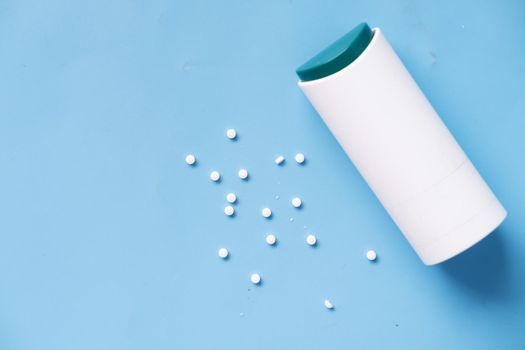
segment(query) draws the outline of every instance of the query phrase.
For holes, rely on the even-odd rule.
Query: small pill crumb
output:
[[[231,203],[235,203],[237,199],[236,195],[233,193],[228,193],[226,197],[227,202]]]
[[[333,304],[329,299],[325,299],[324,301],[324,305],[327,309],[331,310],[334,309],[334,305]]]
[[[290,222],[293,222],[294,220],[293,216],[292,218],[291,216],[289,219]]]
[[[252,283],[257,285],[258,284],[261,282],[261,276],[257,273],[253,273],[250,277],[250,279]]]
[[[272,216],[272,213],[270,209],[268,208],[263,208],[261,213],[263,217],[268,218]]]
[[[306,237],[306,241],[308,245],[312,246],[316,245],[317,241],[317,239],[315,235],[311,234]]]
[[[366,252],[366,256],[369,261],[375,261],[377,257],[377,253],[373,250],[370,250]]]
[[[300,208],[302,205],[302,200],[298,197],[294,197],[296,198],[293,198],[291,202],[292,206],[296,208]]]
[[[226,206],[224,209],[224,211],[225,215],[230,216],[234,215],[235,211],[233,207],[231,206]]]
[[[192,154],[188,154],[185,158],[185,162],[189,165],[194,165],[196,162],[196,157]]]
[[[279,194],[278,196],[277,194],[275,197],[276,200],[279,200],[280,198]]]
[[[248,171],[245,169],[240,169],[238,172],[239,179],[240,178],[244,180],[248,178]]]
[[[226,259],[228,257],[229,253],[227,249],[225,248],[220,248],[218,252],[218,256],[223,259]]]
[[[295,161],[299,164],[300,164],[304,163],[305,159],[305,157],[303,153],[297,153],[295,156]]]
[[[214,181],[215,182],[219,181],[221,177],[220,173],[217,171],[212,171],[210,174],[210,180]]]
[[[282,156],[278,156],[275,160],[275,164],[277,165],[281,165],[285,160],[286,159]]]
[[[229,129],[226,131],[226,135],[228,139],[233,140],[237,137],[237,133],[235,129]]]
[[[272,245],[274,245],[275,244],[277,240],[275,235],[273,234],[268,234],[265,239],[267,244]]]

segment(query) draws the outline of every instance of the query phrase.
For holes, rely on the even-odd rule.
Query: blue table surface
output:
[[[525,28],[524,1],[210,1],[37,1],[5,0],[0,2],[0,349],[161,349],[525,349]],[[362,20],[382,28],[398,54],[509,213],[507,220],[495,233],[465,253],[439,266],[427,267],[422,264],[296,85],[295,68]],[[223,213],[226,192],[238,193],[237,216],[229,219]],[[320,244],[312,250],[303,240],[307,232],[316,232]],[[264,243],[264,235],[273,230],[280,241],[273,249]],[[213,168],[222,171],[223,181],[216,185],[207,178]],[[303,198],[305,208],[296,211],[288,201],[297,194]],[[236,143],[225,139],[225,129],[235,127],[240,135]],[[291,159],[298,150],[306,154],[307,162],[302,168]],[[252,271],[262,274],[263,285],[254,287],[248,279]],[[251,171],[249,181],[241,182],[235,174],[241,166]],[[183,163],[187,152],[198,156],[198,165],[192,168]],[[376,264],[366,260],[363,253],[373,247],[379,254]],[[274,209],[273,220],[264,220],[259,212],[264,205]],[[232,254],[226,262],[218,258],[217,249],[226,245]],[[282,167],[275,166],[272,159],[282,153],[288,160]],[[329,311],[322,306],[325,297],[333,301],[336,310]]]

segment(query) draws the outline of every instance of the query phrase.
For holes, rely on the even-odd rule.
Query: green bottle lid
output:
[[[354,61],[366,48],[372,39],[373,33],[367,23],[361,23],[349,32],[298,68],[296,72],[299,77],[302,81],[309,81],[319,79],[330,75],[339,71]]]

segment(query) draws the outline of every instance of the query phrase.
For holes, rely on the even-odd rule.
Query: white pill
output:
[[[257,273],[253,273],[250,277],[251,282],[254,284],[259,284],[261,281],[261,276]]]
[[[226,132],[226,136],[231,140],[235,139],[237,135],[236,130],[234,129],[228,129]]]
[[[265,239],[267,244],[272,245],[274,245],[275,244],[277,240],[275,235],[273,234],[268,234]]]
[[[306,237],[306,241],[308,245],[312,246],[316,245],[317,241],[317,239],[315,235],[311,234],[310,234]]]
[[[233,215],[235,211],[233,207],[231,206],[226,206],[224,209],[224,211],[225,215],[230,216],[232,216]]]
[[[247,178],[248,176],[248,171],[245,169],[240,169],[238,172],[238,174],[239,178],[243,179],[243,180]]]
[[[301,164],[305,161],[305,157],[304,154],[300,153],[297,153],[295,156],[295,161],[300,164]]]
[[[372,261],[376,260],[377,256],[377,254],[374,250],[370,250],[366,252],[366,256],[368,260]]]
[[[233,193],[228,193],[226,197],[226,200],[230,203],[235,203],[237,199],[236,195]]]
[[[271,217],[272,213],[270,209],[268,208],[263,208],[262,211],[262,216],[266,218],[267,218]]]
[[[192,154],[188,154],[185,158],[185,162],[189,165],[194,165],[196,163],[196,159],[194,155]]]
[[[218,256],[223,259],[227,258],[229,254],[228,250],[225,248],[220,248],[218,252]]]
[[[286,159],[282,156],[278,156],[275,160],[275,164],[277,165],[281,165],[285,160]]]
[[[293,207],[298,208],[302,206],[302,200],[298,197],[296,197],[292,199],[291,203]]]
[[[324,301],[324,305],[327,309],[331,309],[330,310],[334,308],[334,306],[332,302],[328,299],[325,299]]]
[[[219,181],[221,177],[220,173],[217,171],[212,171],[210,174],[210,180],[214,181],[215,182]]]

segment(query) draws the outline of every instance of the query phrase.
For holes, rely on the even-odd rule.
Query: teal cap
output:
[[[297,68],[296,72],[301,81],[309,81],[319,79],[330,75],[339,71],[354,61],[366,48],[372,39],[373,33],[367,23],[361,23],[349,32],[326,48],[304,64]]]

